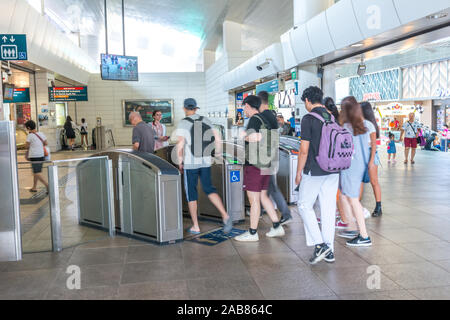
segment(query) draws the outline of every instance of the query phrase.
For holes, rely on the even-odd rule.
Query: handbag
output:
[[[422,141],[420,137],[420,136],[416,138],[417,143],[420,145],[421,145]],[[415,134],[416,135],[417,135],[416,130],[415,132],[414,128],[408,120],[408,123],[413,130],[413,131]]]
[[[49,155],[49,153],[46,147],[45,148],[45,144],[43,140],[37,133],[33,133],[37,138],[38,136],[38,139],[42,142],[44,154],[44,157],[48,157]]]
[[[366,166],[362,181],[364,183],[370,183],[369,166],[368,167],[369,162],[366,158],[363,146],[361,139],[360,140],[361,151],[363,155],[364,162]]]

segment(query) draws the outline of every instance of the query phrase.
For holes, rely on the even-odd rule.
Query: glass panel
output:
[[[64,124],[66,120],[66,107],[65,103],[55,103],[56,115],[56,125],[59,126],[64,126]]]

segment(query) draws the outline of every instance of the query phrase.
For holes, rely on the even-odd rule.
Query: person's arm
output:
[[[140,146],[140,141],[141,141],[140,137],[140,133],[138,132],[136,128],[134,128],[133,131],[132,142],[133,146],[133,150],[138,151]]]
[[[177,150],[177,158],[179,170],[182,172],[184,167],[183,162],[184,156],[185,138],[180,136],[177,136],[177,142],[176,146]]]
[[[216,156],[222,154],[222,139],[220,133],[215,129],[213,129],[213,133],[215,140],[215,152]]]
[[[374,161],[375,161],[375,157],[377,149],[376,142],[376,132],[370,134],[371,146],[371,152],[369,164],[369,169],[375,166]]]
[[[308,156],[309,151],[310,141],[302,140],[298,157],[298,163],[297,168],[296,179],[295,181],[296,185],[300,185],[304,168],[305,167]]]

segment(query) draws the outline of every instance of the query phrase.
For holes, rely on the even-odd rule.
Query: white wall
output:
[[[97,116],[102,118],[102,124],[113,129],[116,145],[120,145],[124,146],[131,145],[132,128],[123,126],[123,111],[122,100],[127,99],[174,99],[174,120],[177,124],[184,116],[182,107],[184,99],[190,97],[195,98],[203,114],[207,114],[206,110],[205,89],[205,73],[141,73],[139,82],[102,81],[99,74],[91,75],[88,85],[88,102],[77,102],[77,109],[78,121],[84,117],[89,125],[89,132],[95,125]],[[169,134],[173,131],[174,127],[168,127]]]

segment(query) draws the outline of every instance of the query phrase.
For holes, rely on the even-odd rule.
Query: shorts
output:
[[[258,168],[247,164],[244,168],[244,184],[243,188],[245,191],[256,192],[260,192],[264,190],[268,191],[270,180],[271,175],[265,175],[261,174],[261,170]]]
[[[211,174],[211,167],[204,168],[184,170],[184,184],[187,201],[189,202],[198,201],[198,194],[197,187],[199,177],[201,182],[203,191],[207,195],[213,194],[217,192],[216,188],[212,185]]]
[[[406,148],[411,148],[416,149],[418,145],[417,140],[417,138],[404,138],[405,149]]]
[[[86,132],[81,132],[80,134],[83,136],[88,135],[88,133]]]
[[[42,158],[31,158],[29,159],[31,163],[33,172],[34,174],[41,173],[42,171],[43,163],[32,163],[35,162],[43,162],[45,161],[45,157],[40,157]]]

